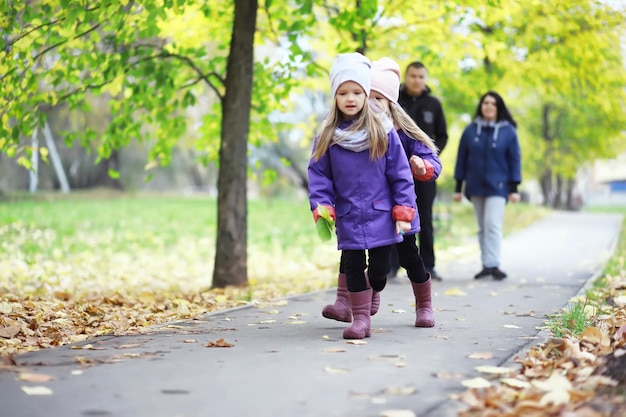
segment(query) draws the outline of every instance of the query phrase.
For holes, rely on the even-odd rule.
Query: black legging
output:
[[[433,206],[437,190],[436,181],[425,182],[415,181],[415,189],[417,197],[417,204],[420,221],[419,244],[420,254],[425,268],[433,270],[435,266],[434,239],[434,230],[432,216]],[[401,266],[397,250],[392,250],[391,257],[391,271],[395,275]]]
[[[368,284],[364,274],[367,267],[370,282],[373,288],[378,291],[382,290],[386,281],[386,276],[390,269],[390,255],[393,245],[374,248],[367,250],[367,254],[368,258],[366,263],[366,250],[342,250],[340,265],[340,273],[345,273],[348,291],[353,292],[359,292],[368,289]]]
[[[424,263],[420,254],[419,249],[416,244],[416,237],[414,233],[410,235],[404,235],[403,241],[395,245],[398,256],[399,264],[401,267],[406,269],[409,279],[415,283],[422,283],[427,281],[427,275]]]

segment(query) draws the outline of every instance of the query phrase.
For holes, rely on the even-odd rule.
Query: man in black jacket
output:
[[[430,89],[426,84],[428,74],[425,65],[416,61],[407,66],[404,77],[404,84],[400,87],[399,103],[422,130],[433,139],[440,152],[445,148],[448,137],[446,119],[440,101],[430,94]],[[419,235],[419,247],[427,272],[431,273],[432,279],[440,281],[441,277],[435,272],[435,261],[432,213],[433,205],[436,195],[436,182],[423,182],[415,181],[415,188],[417,199],[417,204],[421,228]],[[397,254],[394,253],[391,276],[395,276],[398,268]]]

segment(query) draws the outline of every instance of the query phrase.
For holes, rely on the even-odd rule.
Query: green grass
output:
[[[567,335],[579,336],[586,328],[593,326],[594,322],[594,309],[589,309],[587,299],[570,302],[561,314],[554,315],[549,317],[548,327],[556,337],[563,337]]]
[[[113,192],[98,191],[94,192],[77,192],[67,195],[41,193],[36,195],[16,194],[6,196],[0,202],[0,268],[0,287],[17,283],[40,292],[85,286],[95,279],[104,287],[110,282],[138,287],[143,285],[186,286],[193,288],[209,285],[215,253],[216,223],[216,199],[207,197],[155,194],[124,194]],[[301,292],[327,287],[334,284],[339,260],[335,239],[324,243],[318,238],[307,199],[262,199],[248,201],[248,273],[251,284],[267,280],[284,280],[282,291]],[[470,243],[475,244],[476,224],[471,205],[464,204],[438,205],[435,210],[446,212],[445,227],[438,226],[436,245],[441,252]],[[505,234],[521,229],[549,212],[540,207],[521,204],[508,206],[505,219]],[[51,281],[44,277],[56,277]]]

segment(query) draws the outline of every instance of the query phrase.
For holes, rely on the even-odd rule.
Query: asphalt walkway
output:
[[[17,356],[17,361],[31,371],[55,376],[54,381],[37,383],[18,380],[14,373],[0,373],[0,417],[74,417],[97,416],[132,417],[264,417],[321,416],[328,417],[401,416],[388,410],[411,410],[414,416],[453,417],[462,406],[448,396],[465,390],[459,381],[478,376],[475,366],[509,364],[519,352],[541,341],[545,316],[561,308],[599,271],[612,252],[621,223],[620,215],[556,212],[536,224],[504,239],[502,268],[510,274],[503,282],[472,279],[480,267],[478,253],[460,254],[437,269],[446,281],[434,283],[435,328],[423,329],[414,328],[413,294],[407,278],[398,278],[390,282],[382,294],[381,311],[372,319],[373,335],[363,344],[350,344],[341,337],[345,324],[324,319],[320,313],[323,306],[334,299],[334,290],[308,294],[257,307],[247,307],[211,314],[196,320],[155,327],[151,335],[97,337],[74,346],[92,345],[96,350],[77,349],[67,346]],[[39,386],[52,390],[50,395],[27,395],[22,388]],[[210,343],[232,347],[206,347]]]

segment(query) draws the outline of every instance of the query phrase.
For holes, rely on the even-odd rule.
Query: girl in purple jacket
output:
[[[371,99],[392,121],[402,143],[406,156],[409,160],[415,181],[432,181],[438,178],[442,168],[434,142],[423,132],[398,104],[400,80],[400,69],[397,63],[390,58],[382,58],[372,63]],[[411,229],[405,233],[401,242],[396,244],[400,265],[405,268],[412,285],[416,303],[416,327],[433,327],[435,323],[432,309],[431,292],[431,277],[426,270],[416,242],[416,235],[420,228],[419,216],[417,212],[411,224]],[[325,306],[322,312],[324,317],[350,323],[352,319],[346,286],[346,280],[342,258],[338,280],[336,303]],[[386,285],[386,277],[380,282],[376,282],[376,276],[369,279],[374,290],[371,311],[372,316],[378,311],[380,300],[378,293]]]
[[[370,90],[370,60],[358,53],[339,54],[330,71],[331,88],[334,99],[334,105],[325,120],[320,135],[316,139],[308,169],[309,179],[309,199],[315,222],[319,219],[318,206],[325,206],[336,223],[338,247],[342,252],[342,263],[346,279],[347,297],[354,320],[351,326],[344,330],[343,337],[347,339],[361,339],[371,335],[370,315],[373,289],[379,291],[383,288],[373,288],[374,283],[383,283],[390,268],[390,253],[392,246],[403,240],[401,233],[410,232],[416,211],[415,196],[411,170],[398,135],[389,121],[376,115],[367,100]],[[365,275],[366,268],[372,283],[372,288]]]

